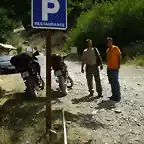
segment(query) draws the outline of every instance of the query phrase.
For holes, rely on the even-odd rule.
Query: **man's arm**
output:
[[[103,64],[102,57],[99,55],[100,63],[101,61],[101,67]]]
[[[108,65],[108,57],[109,47],[106,51],[106,62]]]
[[[84,59],[85,56],[84,51],[81,58],[82,63],[81,66],[81,72],[84,73],[84,69],[85,63],[84,61],[85,57]]]
[[[84,69],[84,65],[85,65],[84,61],[82,61],[81,69]]]
[[[120,69],[120,66],[122,58],[122,54],[119,48],[117,48],[118,52],[118,66]]]
[[[122,57],[121,53],[118,58],[118,66],[119,68],[121,63]]]
[[[100,64],[101,68],[103,67],[103,63],[102,58],[98,50],[99,49],[95,49],[97,50],[97,54],[100,60]]]

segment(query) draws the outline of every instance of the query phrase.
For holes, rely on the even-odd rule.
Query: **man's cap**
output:
[[[86,42],[88,42],[92,39],[86,39]]]
[[[110,40],[114,40],[110,37],[107,37],[107,41]]]

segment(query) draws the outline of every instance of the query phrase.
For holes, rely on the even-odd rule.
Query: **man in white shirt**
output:
[[[94,91],[93,88],[93,75],[95,80],[96,86],[96,90],[98,94],[98,97],[102,97],[102,89],[100,77],[99,72],[98,66],[99,66],[97,62],[98,62],[98,58],[100,61],[100,67],[101,71],[103,69],[102,60],[100,54],[97,49],[92,47],[92,40],[88,39],[89,40],[86,40],[88,48],[83,51],[83,54],[81,59],[82,61],[81,72],[84,73],[84,67],[86,64],[86,76],[88,87],[90,94],[90,96],[93,96]]]

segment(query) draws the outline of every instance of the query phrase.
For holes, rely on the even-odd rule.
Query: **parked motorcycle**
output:
[[[37,89],[43,90],[45,86],[44,80],[42,78],[40,72],[42,70],[40,70],[40,66],[37,58],[35,57],[39,55],[39,53],[37,51],[33,54],[31,63],[33,63],[34,67],[36,66],[38,70],[39,68],[39,70],[35,72],[36,74],[36,83]]]
[[[37,92],[40,90],[43,90],[45,86],[45,84],[43,80],[39,74],[38,73],[36,74],[30,74],[30,72],[28,71],[24,71],[26,72],[21,72],[21,76],[25,84],[26,88],[26,90],[25,91],[29,94],[35,97],[37,96]]]
[[[71,77],[69,75],[68,71],[67,66],[64,62],[64,59],[69,55],[61,57],[61,56],[57,54],[53,54],[55,55],[52,55],[52,61],[54,58],[58,60],[53,63],[58,65],[58,62],[60,62],[60,67],[57,67],[57,68],[53,65],[52,67],[54,71],[54,75],[57,77],[56,82],[59,83],[59,87],[63,94],[66,95],[67,95],[68,91],[67,89],[69,88],[69,89],[73,87],[73,81]]]
[[[25,84],[26,88],[26,90],[25,91],[31,95],[35,97],[37,96],[37,92],[39,89],[43,90],[45,85],[45,84],[42,78],[41,79],[40,70],[40,66],[37,58],[35,57],[40,54],[36,53],[34,53],[32,57],[26,54],[27,53],[22,53],[22,54],[14,56],[15,57],[12,57],[10,61],[13,66],[17,69],[17,71],[21,73],[21,76]]]

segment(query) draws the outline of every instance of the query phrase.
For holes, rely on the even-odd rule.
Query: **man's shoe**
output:
[[[102,93],[98,93],[98,98],[102,98],[103,97]]]
[[[89,96],[93,96],[94,93],[92,92],[90,92]]]
[[[108,98],[110,99],[110,100],[115,102],[117,102],[115,103],[120,102],[121,98],[117,99],[116,99],[112,96]]]
[[[113,96],[109,97],[108,97],[111,101],[113,98]]]

